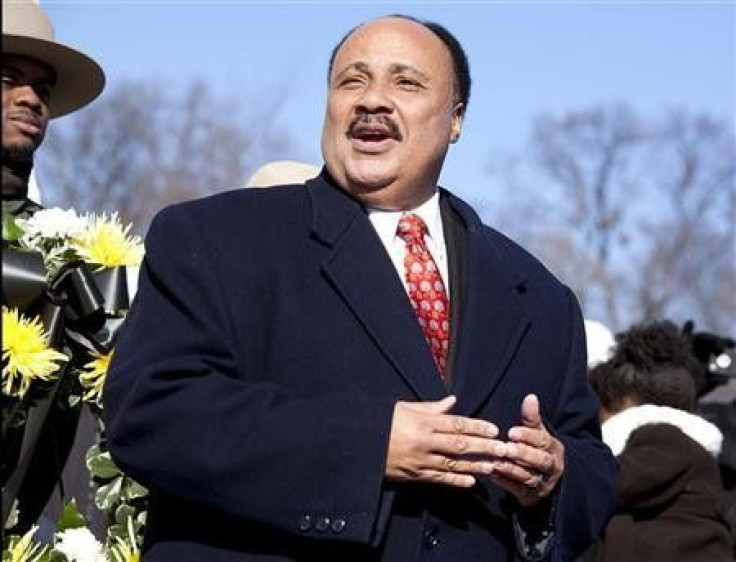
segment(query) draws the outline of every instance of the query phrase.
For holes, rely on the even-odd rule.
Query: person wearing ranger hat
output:
[[[28,211],[32,205],[26,200],[33,155],[43,141],[49,119],[60,117],[83,107],[96,98],[104,89],[105,77],[100,66],[88,56],[55,40],[52,24],[38,4],[30,0],[15,0],[2,3],[2,161],[3,212]]]
[[[12,0],[2,2],[2,196],[3,214],[26,218],[42,208],[28,197],[28,188],[35,152],[43,141],[49,120],[68,114],[87,105],[103,91],[105,76],[100,66],[86,55],[55,40],[51,22],[38,4],[30,0]],[[17,498],[18,522],[14,530],[23,532],[40,520],[42,535],[50,532],[45,522],[52,524],[58,518],[63,498],[53,492],[58,485],[66,497],[75,497],[82,511],[89,499],[88,483],[79,478],[84,472],[84,451],[94,438],[95,424],[91,418],[80,420],[80,408],[62,407],[62,397],[54,395],[48,401],[38,400],[29,407],[25,423],[19,428],[3,428],[0,462],[0,481],[2,485],[3,525],[13,500]],[[20,455],[13,454],[21,444]]]

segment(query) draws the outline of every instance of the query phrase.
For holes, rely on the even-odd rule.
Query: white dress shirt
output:
[[[428,231],[425,240],[429,251],[437,265],[444,284],[448,299],[450,292],[448,277],[448,264],[446,247],[439,203],[439,192],[435,191],[434,195],[428,200],[417,208],[410,211],[388,211],[366,207],[368,216],[391,259],[398,275],[406,289],[404,258],[406,253],[406,242],[396,234],[399,221],[404,214],[416,214],[426,223]]]

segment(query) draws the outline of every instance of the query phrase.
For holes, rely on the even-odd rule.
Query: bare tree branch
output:
[[[285,98],[280,94],[268,96],[268,119],[259,112],[245,117],[238,101],[216,98],[203,81],[194,81],[178,95],[172,95],[146,82],[126,81],[84,111],[72,116],[60,128],[54,124],[39,159],[39,177],[48,203],[91,211],[118,211],[125,220],[133,222],[139,232],[144,232],[153,216],[158,210],[169,204],[226,189],[243,186],[248,175],[260,162],[264,155],[275,158],[285,154],[291,145],[289,137],[276,128],[275,117]]]
[[[619,105],[569,113],[561,118],[542,116],[535,121],[529,145],[530,159],[518,155],[505,161],[518,163],[513,171],[514,189],[523,193],[498,212],[508,216],[536,217],[536,224],[511,233],[538,252],[549,266],[575,289],[587,314],[608,322],[613,328],[623,328],[638,320],[667,317],[680,321],[691,318],[709,328],[736,333],[736,153],[734,138],[727,121],[676,110],[660,119],[641,120],[629,107]],[[520,173],[518,162],[530,163]],[[547,195],[543,198],[536,196],[541,189]]]

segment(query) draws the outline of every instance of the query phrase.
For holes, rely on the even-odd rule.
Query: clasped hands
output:
[[[472,487],[478,477],[487,477],[497,485],[515,496],[522,506],[529,507],[537,504],[554,490],[564,471],[564,445],[547,431],[542,422],[538,398],[532,394],[525,396],[521,406],[521,425],[510,428],[507,441],[499,439],[499,429],[493,424],[483,420],[454,415],[450,413],[457,399],[452,395],[435,402],[396,402],[390,435],[385,478],[394,481],[409,481],[433,483],[462,488]]]

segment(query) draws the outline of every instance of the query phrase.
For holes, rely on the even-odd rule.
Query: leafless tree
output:
[[[217,98],[202,81],[194,81],[177,96],[149,82],[130,80],[121,83],[90,107],[52,126],[39,156],[39,181],[44,191],[44,202],[48,205],[72,206],[85,211],[118,211],[125,220],[133,222],[139,232],[144,232],[154,214],[165,205],[226,189],[244,186],[248,176],[262,160],[286,156],[291,145],[289,136],[278,128],[275,120],[285,96],[263,93],[263,99],[252,105],[259,111],[245,116],[241,100]]]
[[[515,192],[504,207],[496,210],[493,219],[536,251],[547,265],[576,290],[586,314],[609,323],[616,330],[638,320],[667,317],[680,321],[691,318],[707,329],[736,332],[736,147],[727,121],[676,110],[662,117],[645,120],[623,105],[571,112],[561,118],[542,116],[535,121],[525,159],[520,155],[494,160],[493,174],[503,179],[504,188]]]
[[[657,198],[667,211],[647,218],[642,224],[651,241],[650,257],[643,267],[643,276],[652,282],[639,285],[636,296],[643,316],[650,317],[688,313],[698,316],[705,325],[726,329],[729,322],[732,329],[736,321],[736,150],[732,132],[727,122],[704,116],[692,116],[681,111],[671,113],[657,131],[658,144],[654,148],[650,163],[656,178]]]

